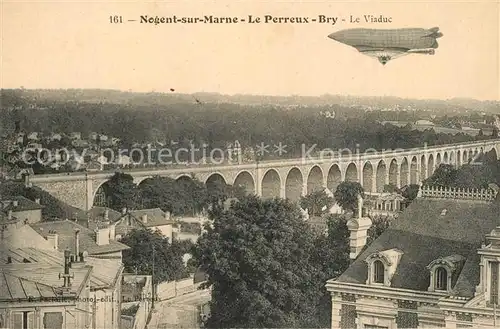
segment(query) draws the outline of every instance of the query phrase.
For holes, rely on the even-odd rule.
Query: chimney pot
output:
[[[53,249],[58,250],[58,236],[56,232],[52,230],[51,230],[47,236],[47,240],[50,242]]]
[[[36,198],[35,201],[37,204],[40,204],[40,198]]]
[[[19,205],[17,200],[14,200],[12,203],[14,207],[18,207],[18,205]]]
[[[79,254],[79,235],[80,231],[79,229],[75,229],[75,259]]]

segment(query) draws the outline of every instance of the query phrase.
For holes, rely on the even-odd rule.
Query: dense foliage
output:
[[[211,207],[222,207],[229,198],[235,198],[242,197],[245,193],[242,189],[217,181],[204,184],[194,177],[183,177],[176,180],[166,177],[155,176],[147,179],[142,182],[138,186],[133,183],[133,179],[131,175],[120,173],[116,173],[103,187],[106,197],[108,206],[119,211],[124,207],[131,209],[143,209],[158,208],[169,212],[175,216],[193,216],[203,212]]]
[[[331,197],[323,190],[321,191],[315,191],[307,195],[300,198],[300,205],[302,209],[307,210],[310,216],[321,216],[327,213],[330,209],[335,203],[335,199]]]
[[[431,177],[424,181],[424,185],[439,187],[470,188],[488,188],[488,185],[492,183],[500,185],[500,160],[496,159],[495,152],[490,152],[478,158],[474,163],[461,166],[460,168],[456,168],[452,165],[442,164],[438,167]]]
[[[127,272],[148,275],[152,275],[154,269],[154,283],[158,283],[186,278],[190,274],[185,266],[182,258],[184,254],[190,251],[189,242],[179,242],[175,240],[171,242],[158,231],[154,231],[147,229],[134,229],[119,241],[131,248],[123,252],[123,263]]]
[[[337,277],[349,267],[349,231],[347,227],[347,218],[342,215],[330,215],[326,217],[328,229],[326,234],[317,234],[303,219],[296,205],[287,200],[278,199],[266,200],[251,196],[243,198],[226,209],[211,213],[213,221],[212,225],[207,225],[207,230],[199,239],[194,251],[194,256],[201,267],[209,275],[208,285],[212,286],[211,316],[205,324],[210,328],[248,327],[259,328],[270,328],[302,327],[309,328],[330,326],[331,308],[331,298],[325,287],[326,281]],[[368,233],[371,242],[387,228],[388,219],[374,220],[374,226]]]
[[[340,207],[346,211],[356,212],[358,207],[358,196],[364,197],[364,190],[361,184],[356,182],[345,181],[340,183],[337,187],[336,191],[334,192],[334,196],[337,203]]]
[[[371,218],[372,222],[372,224],[367,233],[367,239],[366,246],[370,245],[373,241],[377,238],[389,227],[391,220],[389,217],[383,216],[377,216],[379,217],[375,217]]]
[[[195,255],[203,269],[209,275],[209,282],[212,286],[211,316],[206,325],[211,328],[246,327],[320,327],[317,307],[322,295],[317,293],[322,290],[325,278],[317,258],[317,236],[307,223],[296,206],[287,200],[278,199],[264,200],[251,196],[231,205],[230,209],[218,211],[215,215],[212,227],[207,227],[207,232],[199,238]]]
[[[347,148],[355,150],[359,144],[360,152],[372,147],[377,150],[420,147],[426,143],[430,145],[469,141],[477,139],[465,134],[451,135],[437,132],[433,130],[419,131],[410,125],[400,127],[383,122],[393,120],[413,122],[421,118],[429,118],[431,114],[397,111],[365,111],[365,108],[341,105],[341,100],[333,98],[317,106],[309,105],[302,107],[279,107],[272,105],[243,105],[221,101],[208,95],[203,96],[206,101],[194,102],[192,96],[187,97],[153,94],[124,94],[116,96],[112,91],[91,97],[93,91],[60,91],[61,95],[42,91],[2,90],[2,107],[0,111],[0,133],[14,131],[14,122],[19,122],[21,129],[25,131],[72,133],[81,132],[83,137],[94,131],[122,139],[121,148],[129,150],[134,142],[143,143],[161,140],[173,148],[169,141],[179,142],[176,147],[186,147],[192,142],[198,147],[208,144],[208,151],[215,148],[225,148],[227,143],[239,140],[243,147],[254,147],[261,143],[272,145],[281,142],[287,146],[287,153],[280,156],[295,157],[302,155],[302,144],[308,149],[315,144],[317,149],[329,148],[334,150]],[[334,120],[326,118],[319,113],[325,110],[337,112]],[[378,103],[381,99],[372,99],[372,104]],[[264,156],[277,156],[272,151]],[[398,105],[406,101],[396,100]]]

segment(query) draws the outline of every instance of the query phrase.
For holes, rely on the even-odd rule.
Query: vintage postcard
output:
[[[499,328],[500,251],[500,4],[497,0],[457,1],[192,1],[28,1],[0,0],[0,329],[320,328],[365,329],[426,328]]]

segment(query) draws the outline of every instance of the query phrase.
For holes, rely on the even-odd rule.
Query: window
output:
[[[63,316],[61,312],[48,312],[44,314],[43,321],[43,328],[46,329],[61,329],[63,326]]]
[[[436,275],[435,282],[435,289],[438,290],[447,290],[448,276],[447,270],[442,267],[438,267],[435,272],[435,277]]]
[[[498,283],[499,271],[499,262],[490,262],[491,269],[490,284],[490,302],[496,305],[498,305],[498,293],[499,287]]]
[[[25,311],[23,312],[14,312],[13,315],[13,326],[14,328],[25,329],[33,329],[34,327],[34,313]]]
[[[384,275],[385,269],[384,264],[379,260],[377,260],[373,262],[373,282],[376,283],[384,283]]]

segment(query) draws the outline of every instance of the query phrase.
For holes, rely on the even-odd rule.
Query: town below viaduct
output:
[[[333,192],[342,181],[355,181],[361,183],[366,192],[382,192],[385,184],[392,184],[401,187],[411,184],[418,184],[430,176],[440,164],[451,164],[457,167],[474,161],[478,155],[493,151],[498,160],[500,153],[500,139],[457,144],[452,144],[403,150],[375,151],[349,154],[345,152],[325,152],[317,157],[306,157],[295,159],[284,159],[249,163],[213,165],[179,165],[168,167],[138,168],[120,171],[132,175],[136,184],[140,184],[147,179],[157,176],[168,177],[175,179],[189,179],[193,176],[204,183],[219,180],[231,185],[243,186],[247,192],[266,198],[279,197],[297,200],[303,195],[326,188]],[[36,175],[29,177],[30,183],[43,189],[64,202],[81,209],[87,210],[93,207],[96,197],[103,191],[102,186],[114,175],[114,171],[98,171],[43,175]]]

